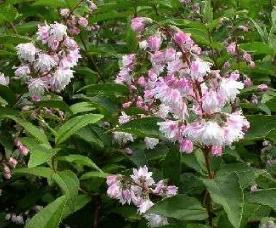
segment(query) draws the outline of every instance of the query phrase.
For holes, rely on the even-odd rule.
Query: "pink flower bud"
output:
[[[130,102],[127,102],[123,103],[122,107],[125,109],[130,107],[132,103],[133,102],[128,101]]]
[[[84,27],[84,28],[88,26],[88,20],[84,17],[80,17],[78,21],[78,24],[83,27]]]
[[[8,162],[11,167],[14,168],[15,168],[18,163],[19,162],[15,159],[11,157],[10,157]]]
[[[213,146],[212,145],[211,150],[212,155],[217,156],[221,156],[223,151],[222,147],[220,146]]]
[[[20,153],[25,156],[29,153],[29,149],[25,146],[24,145],[20,145],[19,148],[18,147]]]
[[[244,83],[245,87],[251,87],[253,84],[251,79],[250,78],[246,78],[243,83]]]
[[[140,17],[136,17],[132,19],[131,22],[131,27],[134,32],[142,32],[144,30],[147,23],[151,23],[152,20],[149,18]]]
[[[144,77],[145,76],[141,76],[140,78],[139,76],[138,83],[139,85],[143,87],[146,85],[146,81]]]
[[[252,60],[252,58],[250,54],[246,52],[243,54],[243,58],[246,62],[250,63]]]
[[[191,153],[192,153],[193,149],[193,142],[190,140],[186,139],[182,139],[180,142],[180,152]]]
[[[236,48],[237,44],[234,42],[230,43],[226,48],[227,52],[232,55],[235,55],[237,51]]]
[[[268,86],[265,84],[262,84],[258,85],[258,90],[262,92],[264,92],[268,90]]]

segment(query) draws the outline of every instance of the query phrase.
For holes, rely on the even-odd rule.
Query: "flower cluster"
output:
[[[60,10],[60,14],[62,17],[64,21],[64,25],[65,23],[68,28],[68,31],[70,35],[74,36],[79,34],[80,33],[82,28],[84,28],[88,30],[94,30],[98,28],[98,26],[96,25],[89,26],[88,18],[97,8],[97,7],[92,1],[88,0],[83,2],[83,4],[87,6],[88,10],[88,11],[85,16],[80,16],[74,13],[74,10],[69,10],[71,9],[65,8]]]
[[[18,78],[22,78],[27,81],[29,92],[33,100],[38,101],[47,89],[48,90],[59,92],[65,88],[73,77],[73,72],[72,68],[77,65],[77,63],[80,57],[78,45],[74,39],[68,36],[67,32],[67,28],[64,24],[56,23],[48,25],[49,24],[41,25],[39,26],[37,34],[37,40],[44,44],[45,50],[40,49],[32,43],[26,43],[20,44],[16,47],[18,56],[21,62],[20,66],[15,69],[15,74]]]
[[[107,177],[107,182],[108,188],[107,193],[110,198],[117,199],[123,205],[132,203],[138,208],[138,212],[142,215],[147,219],[148,219],[151,226],[155,226],[154,224],[158,223],[159,225],[167,223],[167,219],[159,215],[148,213],[147,212],[154,204],[151,199],[153,195],[158,197],[163,198],[171,197],[177,194],[178,188],[172,185],[167,185],[165,181],[161,180],[156,183],[152,177],[152,172],[149,172],[147,166],[145,166],[138,169],[133,169],[133,173],[130,177],[119,175],[112,175]]]
[[[190,35],[185,33],[176,27],[159,27],[155,34],[148,36],[144,35],[149,20],[142,18],[134,18],[132,21],[132,28],[137,32],[142,55],[136,55],[132,54],[123,56],[121,69],[114,82],[127,85],[131,94],[130,99],[125,101],[122,108],[127,108],[133,105],[145,111],[149,115],[155,115],[165,120],[158,123],[161,132],[171,141],[179,143],[181,152],[192,153],[194,146],[206,149],[216,156],[221,155],[224,147],[229,145],[243,138],[245,132],[249,127],[249,123],[238,108],[237,101],[237,96],[244,87],[246,82],[247,78],[237,71],[223,71],[212,69],[213,63],[204,60],[204,56],[202,50],[192,39]],[[141,71],[141,64],[150,65],[146,71],[138,74],[135,72],[137,68]],[[123,119],[128,119],[125,115]],[[143,24],[137,25],[138,22]]]

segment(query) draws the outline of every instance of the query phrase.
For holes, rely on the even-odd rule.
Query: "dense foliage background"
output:
[[[90,13],[88,19],[91,29],[83,29],[75,36],[82,57],[74,68],[74,77],[64,91],[47,91],[39,101],[32,101],[25,82],[15,77],[15,66],[21,65],[15,48],[20,43],[36,42],[36,32],[39,24],[59,22],[63,20],[59,13],[61,8],[70,8],[77,15],[82,16],[87,15],[88,9],[84,1],[72,0],[7,0],[0,3],[0,72],[10,79],[8,83],[0,85],[0,159],[3,175],[0,179],[0,227],[52,228],[59,227],[147,227],[147,220],[137,212],[135,207],[127,204],[122,205],[107,196],[106,177],[111,174],[130,174],[133,168],[147,165],[156,180],[167,179],[169,183],[178,186],[178,196],[159,201],[150,209],[154,213],[168,217],[169,224],[164,227],[187,227],[191,228],[212,227],[275,227],[276,193],[275,170],[276,158],[276,94],[275,90],[276,18],[276,2],[272,0],[183,0],[100,0],[96,3],[97,9]],[[231,68],[252,79],[253,85],[241,91],[239,103],[251,126],[249,130],[241,141],[225,148],[222,156],[211,156],[208,168],[203,153],[199,148],[190,154],[180,153],[175,144],[166,140],[159,130],[156,117],[137,118],[125,124],[118,124],[118,119],[121,114],[122,104],[129,97],[129,91],[126,86],[114,83],[121,65],[121,59],[124,54],[139,53],[139,48],[137,36],[130,26],[131,19],[138,16],[151,18],[159,25],[176,26],[185,32],[191,34],[192,39],[202,48],[215,69],[222,69],[227,61]],[[228,53],[226,47],[230,40],[239,44],[239,49],[250,53],[255,64],[253,66]],[[115,131],[121,131],[133,134],[135,141],[123,146],[114,142],[111,135]],[[160,138],[160,143],[152,150],[146,148],[144,137]],[[141,109],[135,108],[127,110],[129,115],[145,114]],[[260,89],[259,84],[267,84],[269,89]]]

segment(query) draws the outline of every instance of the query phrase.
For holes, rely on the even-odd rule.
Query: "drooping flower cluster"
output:
[[[133,174],[129,176],[131,177],[119,175],[112,175],[107,177],[107,182],[108,188],[107,192],[108,196],[119,201],[122,205],[127,204],[134,204],[137,208],[138,212],[146,218],[149,222],[152,227],[156,227],[162,225],[167,224],[167,219],[159,215],[148,213],[147,212],[154,204],[151,197],[156,196],[163,198],[171,197],[177,194],[178,188],[172,185],[167,185],[165,181],[161,180],[156,183],[152,177],[152,172],[149,172],[147,166],[145,166],[138,169],[133,169]]]
[[[245,132],[249,127],[249,123],[238,108],[237,103],[237,96],[244,87],[247,79],[237,71],[222,71],[212,69],[213,65],[211,62],[205,61],[201,49],[192,39],[190,35],[185,33],[176,27],[159,27],[155,34],[148,36],[144,35],[143,31],[148,28],[145,19],[133,18],[132,24],[142,23],[132,28],[138,33],[138,37],[142,51],[142,55],[136,55],[132,54],[123,56],[121,69],[114,82],[127,85],[131,94],[130,99],[125,101],[122,108],[128,108],[131,106],[135,106],[146,111],[148,115],[155,115],[165,120],[158,123],[160,130],[169,140],[179,143],[181,152],[191,153],[195,146],[209,150],[215,156],[222,154],[223,148],[243,138]],[[141,65],[144,64],[151,67],[141,73]],[[137,66],[139,71],[138,77],[136,72]]]
[[[54,24],[49,24],[39,25],[37,33],[37,40],[43,45],[43,49],[39,48],[32,43],[25,43],[19,44],[16,48],[18,56],[21,62],[20,66],[16,67],[15,73],[15,77],[24,79],[28,85],[29,92],[33,100],[38,101],[47,89],[48,90],[58,92],[62,91],[70,82],[73,77],[73,69],[77,64],[80,57],[81,59],[79,46],[73,38],[67,34],[76,35],[80,32],[73,32],[79,28],[75,27],[68,27],[65,25],[73,15],[69,10],[63,9],[61,13],[62,14],[69,17],[65,22],[65,24],[55,22]],[[75,17],[79,26],[87,27],[88,23],[87,19],[81,17],[77,18]]]

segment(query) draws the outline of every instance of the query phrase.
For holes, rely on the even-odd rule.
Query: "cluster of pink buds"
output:
[[[160,224],[167,224],[167,219],[161,216],[153,214],[147,212],[154,204],[151,199],[151,196],[160,197],[161,199],[174,196],[177,194],[178,188],[172,185],[167,185],[165,181],[161,180],[156,183],[152,177],[152,172],[149,172],[147,166],[145,166],[138,169],[133,169],[133,174],[129,176],[131,177],[119,175],[112,175],[107,177],[107,182],[108,188],[107,192],[108,196],[119,201],[122,205],[126,204],[133,204],[136,206],[139,213],[149,220],[149,223],[154,223],[160,220]]]
[[[77,63],[80,57],[78,45],[74,39],[68,36],[67,32],[67,28],[64,24],[57,23],[51,24],[39,25],[37,36],[37,40],[43,44],[45,48],[44,50],[38,48],[32,43],[26,43],[20,44],[16,47],[18,56],[21,62],[20,66],[16,68],[15,74],[17,78],[22,78],[27,82],[30,95],[34,101],[38,101],[47,89],[48,90],[59,92],[65,88],[73,77],[73,72],[72,68],[77,65]]]
[[[5,179],[10,179],[12,176],[12,172],[11,170],[15,168],[17,166],[18,162],[15,158],[11,157],[10,158],[3,160],[1,163],[3,171],[3,175]]]
[[[233,143],[243,138],[245,132],[249,127],[249,123],[238,108],[237,100],[237,96],[244,87],[246,77],[242,75],[237,71],[223,71],[212,69],[213,64],[204,60],[204,55],[199,46],[195,44],[190,35],[185,33],[176,27],[160,27],[156,33],[150,36],[143,35],[143,31],[147,28],[145,23],[143,29],[139,29],[138,37],[143,44],[141,55],[132,54],[123,56],[121,69],[115,81],[117,83],[128,85],[131,96],[123,105],[123,108],[127,108],[133,105],[141,109],[145,110],[148,116],[156,115],[164,120],[158,123],[160,130],[170,141],[179,143],[181,152],[191,153],[195,147],[210,151],[215,156],[221,155],[225,146],[229,146]],[[141,73],[141,66],[144,62],[145,66],[151,65],[145,71]],[[139,74],[135,73],[137,68],[139,69]],[[138,19],[134,18],[136,24]]]
[[[245,61],[249,66],[253,68],[255,67],[255,63],[252,59],[252,56],[247,52],[241,49],[237,43],[235,42],[231,42],[227,44],[226,49],[229,54],[234,57],[238,59],[241,59]]]
[[[64,25],[65,23],[68,28],[68,31],[70,35],[74,36],[79,34],[80,33],[82,28],[84,28],[90,31],[93,30],[95,30],[99,27],[96,25],[89,26],[89,22],[88,19],[91,14],[97,9],[97,6],[91,1],[84,1],[83,4],[88,7],[88,11],[85,16],[80,16],[73,12],[75,11],[70,9],[66,8],[60,10],[60,14],[62,17],[64,21]]]

